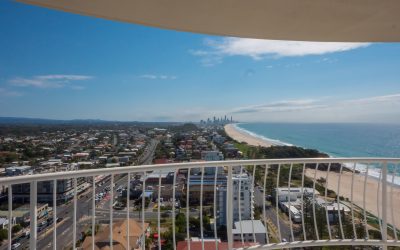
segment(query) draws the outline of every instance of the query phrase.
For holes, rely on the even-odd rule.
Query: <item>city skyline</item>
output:
[[[1,116],[58,119],[95,119],[129,121],[198,121],[214,113],[218,117],[226,114],[242,121],[283,122],[359,122],[400,123],[400,77],[397,72],[400,62],[400,44],[328,43],[273,41],[220,37],[165,30],[87,17],[30,6],[8,1],[2,1],[0,8],[6,10],[0,17],[0,35],[7,38],[0,41],[0,92]]]

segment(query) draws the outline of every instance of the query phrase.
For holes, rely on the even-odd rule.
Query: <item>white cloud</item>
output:
[[[89,80],[93,78],[92,76],[82,75],[37,75],[39,76],[34,76],[30,78],[18,77],[14,78],[9,81],[12,85],[20,87],[27,87],[48,88],[60,88],[65,86],[71,82],[76,81],[80,81]]]
[[[151,79],[156,79],[159,77],[155,75],[145,74],[146,75],[141,75],[140,78]]]
[[[72,81],[81,80],[86,80],[94,78],[92,76],[82,75],[39,75],[41,76],[36,76],[36,78],[46,80],[68,80]]]
[[[22,96],[23,94],[23,93],[15,91],[12,91],[4,88],[0,88],[0,96],[8,96],[13,97]]]
[[[206,39],[205,43],[209,50],[193,50],[189,52],[196,56],[202,57],[202,63],[204,62],[211,61],[211,64],[216,64],[221,62],[223,56],[246,56],[258,60],[268,56],[275,57],[292,57],[312,55],[321,55],[338,52],[342,52],[369,46],[369,43],[319,42],[287,41],[240,38],[229,37],[216,40]]]
[[[145,75],[141,75],[140,78],[148,79],[153,80],[158,80],[156,79],[163,80],[173,80],[177,79],[177,77],[172,75],[163,75],[147,74],[143,74]]]
[[[226,113],[233,114],[236,119],[246,121],[290,122],[381,122],[400,123],[400,92],[396,94],[341,100],[331,98],[311,99],[286,100],[257,105],[236,108]]]
[[[394,94],[390,95],[387,95],[370,97],[366,98],[357,99],[345,101],[345,104],[358,105],[366,105],[379,103],[400,104],[400,94]]]
[[[297,100],[286,100],[264,104],[245,107],[241,107],[234,110],[232,113],[246,113],[267,112],[284,112],[304,110],[319,108],[323,108],[324,106],[325,105],[318,104],[318,101],[310,99],[301,99]]]
[[[222,63],[223,59],[223,55],[217,51],[213,51],[195,50],[190,50],[189,53],[193,55],[201,58],[200,63],[204,66],[209,67]]]

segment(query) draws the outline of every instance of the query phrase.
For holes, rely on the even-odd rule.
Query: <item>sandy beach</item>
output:
[[[244,142],[250,145],[257,146],[269,147],[275,145],[273,142],[269,142],[265,140],[251,135],[247,133],[243,132],[239,130],[234,127],[234,124],[226,124],[224,128],[228,136],[239,142]]]
[[[382,186],[380,187],[379,202],[378,201],[378,181],[373,177],[368,177],[367,181],[365,203],[366,210],[374,215],[378,216],[378,205],[381,201],[382,195],[381,196]],[[386,206],[388,219],[388,224],[395,224],[397,228],[400,228],[400,209],[396,206],[400,206],[400,186],[393,186],[393,205],[390,194],[392,186],[388,185],[388,206]],[[235,128],[233,124],[227,124],[225,128],[226,133],[232,138],[240,142],[245,142],[250,145],[269,147],[275,144],[251,135]],[[353,199],[354,204],[362,208],[363,206],[364,185],[365,175],[361,174],[354,174]],[[340,195],[350,200],[351,196],[351,190],[352,174],[349,172],[343,172],[342,174],[340,186]],[[327,181],[329,190],[330,189],[337,192],[339,174],[334,172],[330,172],[329,177]],[[316,178],[326,178],[327,171],[317,171]],[[306,175],[312,179],[314,178],[314,169],[306,169]],[[393,216],[395,220],[393,223],[391,207],[393,206]],[[382,208],[380,204],[379,206],[380,215],[382,215]]]
[[[388,193],[388,206],[386,207],[387,211],[388,219],[388,223],[392,224],[393,223],[391,207],[393,206],[393,215],[395,219],[394,223],[398,229],[400,226],[400,209],[396,206],[400,206],[400,188],[397,186],[393,186],[393,205],[390,194],[392,186],[389,185],[387,189]],[[366,189],[366,196],[365,200],[366,206],[366,210],[371,213],[377,216],[378,214],[377,197],[378,199],[378,181],[372,177],[368,177]],[[362,208],[363,207],[363,203],[364,185],[365,175],[359,174],[354,174],[353,199],[353,203]],[[351,190],[352,174],[349,172],[343,172],[342,174],[340,188],[340,195],[346,198],[351,199]],[[336,192],[337,192],[338,182],[338,178],[339,174],[334,172],[330,172],[328,179],[328,188]],[[314,169],[307,169],[305,175],[313,179],[314,177]],[[317,179],[321,177],[326,178],[327,172],[323,171],[317,171],[316,177]],[[380,188],[379,201],[381,203],[382,194],[381,196],[382,189],[382,185]],[[380,205],[380,215],[382,215],[382,208]]]

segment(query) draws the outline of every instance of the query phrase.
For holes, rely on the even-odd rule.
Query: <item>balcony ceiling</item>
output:
[[[400,0],[17,0],[21,2],[64,11],[112,20],[182,31],[229,36],[281,40],[318,41],[369,42],[400,42]]]

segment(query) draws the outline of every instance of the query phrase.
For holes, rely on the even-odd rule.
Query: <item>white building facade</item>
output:
[[[241,220],[248,220],[252,219],[253,203],[253,198],[252,177],[246,173],[242,173],[242,175],[236,175],[232,177],[233,185],[233,202],[232,206],[233,210],[233,222]],[[227,207],[226,186],[218,187],[217,198],[217,225],[226,225],[226,215]]]

